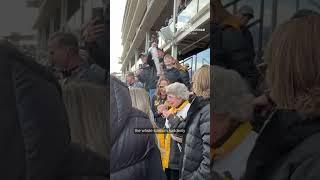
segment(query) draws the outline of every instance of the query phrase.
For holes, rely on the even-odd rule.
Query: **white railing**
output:
[[[186,7],[185,9],[184,9],[178,14],[177,19],[177,24],[175,25],[177,29],[177,32],[188,28],[190,25],[192,18],[196,16],[200,11],[208,5],[209,5],[210,1],[211,0],[192,0]],[[163,27],[160,31],[160,36],[159,42],[162,42],[158,45],[160,45],[160,47],[167,42],[171,40],[174,36],[173,31],[174,33],[174,26],[173,21],[171,18],[169,21],[169,25],[165,27]]]

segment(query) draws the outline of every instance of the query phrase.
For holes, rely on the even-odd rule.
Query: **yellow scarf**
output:
[[[175,114],[180,111],[184,108],[186,107],[186,105],[190,102],[187,100],[185,100],[178,108],[172,107],[169,109],[169,113],[170,112],[173,114]]]
[[[243,141],[251,131],[252,129],[252,125],[248,122],[247,122],[240,125],[231,136],[221,147],[217,148],[216,149],[212,147],[211,149],[211,153],[212,159],[213,159],[218,156],[223,156],[231,151]]]
[[[228,25],[232,26],[232,27],[237,29],[240,30],[240,25],[241,27],[240,22],[237,18],[230,16],[228,17],[226,17],[223,22],[224,25]]]
[[[168,132],[167,134],[156,134],[156,135],[158,139],[160,148],[162,164],[163,168],[164,169],[168,168],[169,164],[170,154],[171,136]],[[178,108],[172,107],[168,110],[172,113],[175,114],[180,111],[184,108],[185,108],[189,101],[184,101]]]

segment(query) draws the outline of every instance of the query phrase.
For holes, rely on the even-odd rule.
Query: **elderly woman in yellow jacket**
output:
[[[174,129],[177,131],[173,132],[173,129],[170,129],[169,119],[172,117],[176,117],[181,118],[182,122],[187,116],[187,113],[190,107],[189,96],[190,93],[185,85],[181,83],[176,82],[166,87],[167,99],[167,105],[162,105],[158,106],[158,112],[166,118],[165,126],[166,134],[157,134],[158,140],[159,138],[160,147],[163,151],[161,156],[162,160],[162,165],[166,172],[168,180],[175,179],[179,179],[180,157],[182,153],[182,147],[181,142],[182,144],[183,129]],[[168,109],[168,104],[172,108]]]

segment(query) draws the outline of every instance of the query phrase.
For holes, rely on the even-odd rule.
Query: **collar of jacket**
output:
[[[185,100],[178,108],[172,107],[171,108],[169,111],[174,114],[175,114],[180,111],[189,104],[189,101],[187,100]]]
[[[54,84],[58,90],[61,96],[62,92],[61,87],[58,81],[51,72],[50,72],[41,65],[37,63],[33,59],[28,56],[27,56],[22,53],[15,47],[9,43],[5,41],[0,41],[0,55],[2,58],[5,57],[9,58],[13,62],[21,63],[29,68],[34,72],[38,73],[42,76],[41,77]]]
[[[226,17],[222,23],[224,26],[230,26],[239,30],[241,30],[241,28],[240,21],[238,20],[234,17]]]
[[[251,131],[252,129],[252,125],[249,123],[251,122],[246,122],[239,125],[239,126],[232,134],[224,144],[217,148],[211,148],[211,154],[213,159],[217,157],[222,157],[228,153],[230,152],[244,140]]]
[[[286,155],[299,144],[309,137],[317,133],[320,133],[320,117],[313,117],[311,118],[304,115],[295,111],[289,110],[277,110],[273,115],[270,120],[265,126],[257,140],[255,145],[248,160],[247,168],[245,176],[245,180],[262,179],[261,177],[267,178],[275,164],[279,163],[279,159],[280,159]]]
[[[186,122],[185,129],[187,130],[192,122],[194,118],[194,114],[195,115],[205,106],[210,103],[210,99],[201,97],[200,96],[196,96],[192,101],[190,104],[191,104],[187,114],[187,116],[185,120]]]

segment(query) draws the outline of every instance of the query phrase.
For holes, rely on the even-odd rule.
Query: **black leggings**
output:
[[[166,177],[167,175],[167,180],[179,180],[179,170],[169,169],[165,169]]]

